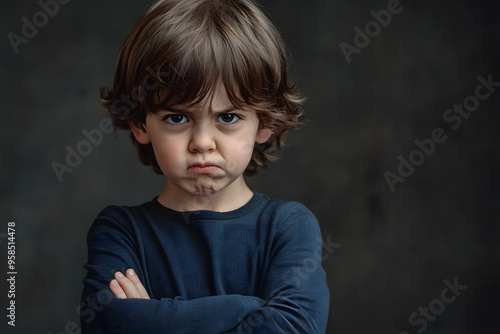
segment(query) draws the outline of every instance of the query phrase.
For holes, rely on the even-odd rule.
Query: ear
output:
[[[147,144],[151,142],[149,135],[146,130],[144,124],[140,125],[137,124],[132,122],[129,122],[129,124],[130,128],[136,139],[140,144]]]
[[[268,141],[272,134],[273,134],[271,130],[267,128],[260,128],[257,133],[256,139],[256,143],[261,144],[266,143],[264,142]]]

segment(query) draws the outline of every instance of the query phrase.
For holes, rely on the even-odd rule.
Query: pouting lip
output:
[[[195,163],[189,166],[187,170],[189,173],[200,174],[211,174],[216,172],[220,167],[219,165],[212,163],[205,162],[203,163]]]
[[[196,167],[200,168],[211,167],[219,167],[218,165],[213,163],[206,162],[204,163],[197,163],[191,164],[188,168]]]
[[[220,169],[218,166],[211,164],[200,164],[196,165],[193,165],[188,168],[188,173],[198,175],[211,175],[215,173]]]

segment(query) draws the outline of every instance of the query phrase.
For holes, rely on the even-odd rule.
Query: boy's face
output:
[[[232,184],[242,184],[234,181],[241,177],[251,159],[255,143],[264,143],[270,138],[271,131],[264,128],[259,128],[259,121],[255,111],[236,109],[229,100],[223,85],[218,85],[211,101],[187,109],[177,105],[174,110],[160,110],[155,114],[151,113],[147,115],[146,121],[143,129],[131,124],[132,130],[137,140],[142,144],[152,143],[156,159],[167,180],[168,191],[177,191],[186,192],[192,195],[211,195],[219,192]]]

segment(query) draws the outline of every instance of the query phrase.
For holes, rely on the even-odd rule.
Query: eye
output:
[[[182,114],[171,114],[173,115],[168,115],[163,118],[163,119],[169,123],[176,124],[181,124],[187,122],[188,120],[186,116]]]
[[[228,124],[234,123],[240,119],[239,115],[227,113],[225,114],[221,114],[217,117],[217,121]]]

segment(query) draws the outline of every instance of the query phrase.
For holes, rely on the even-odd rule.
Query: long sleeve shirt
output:
[[[80,309],[82,333],[207,333],[325,333],[330,296],[321,262],[322,255],[321,234],[316,218],[307,208],[296,202],[274,200],[255,192],[252,199],[241,208],[228,212],[200,211],[178,212],[165,207],[155,199],[138,206],[108,206],[98,216],[88,232],[88,259]],[[116,271],[124,272],[133,267],[151,299],[117,299],[108,286]]]

